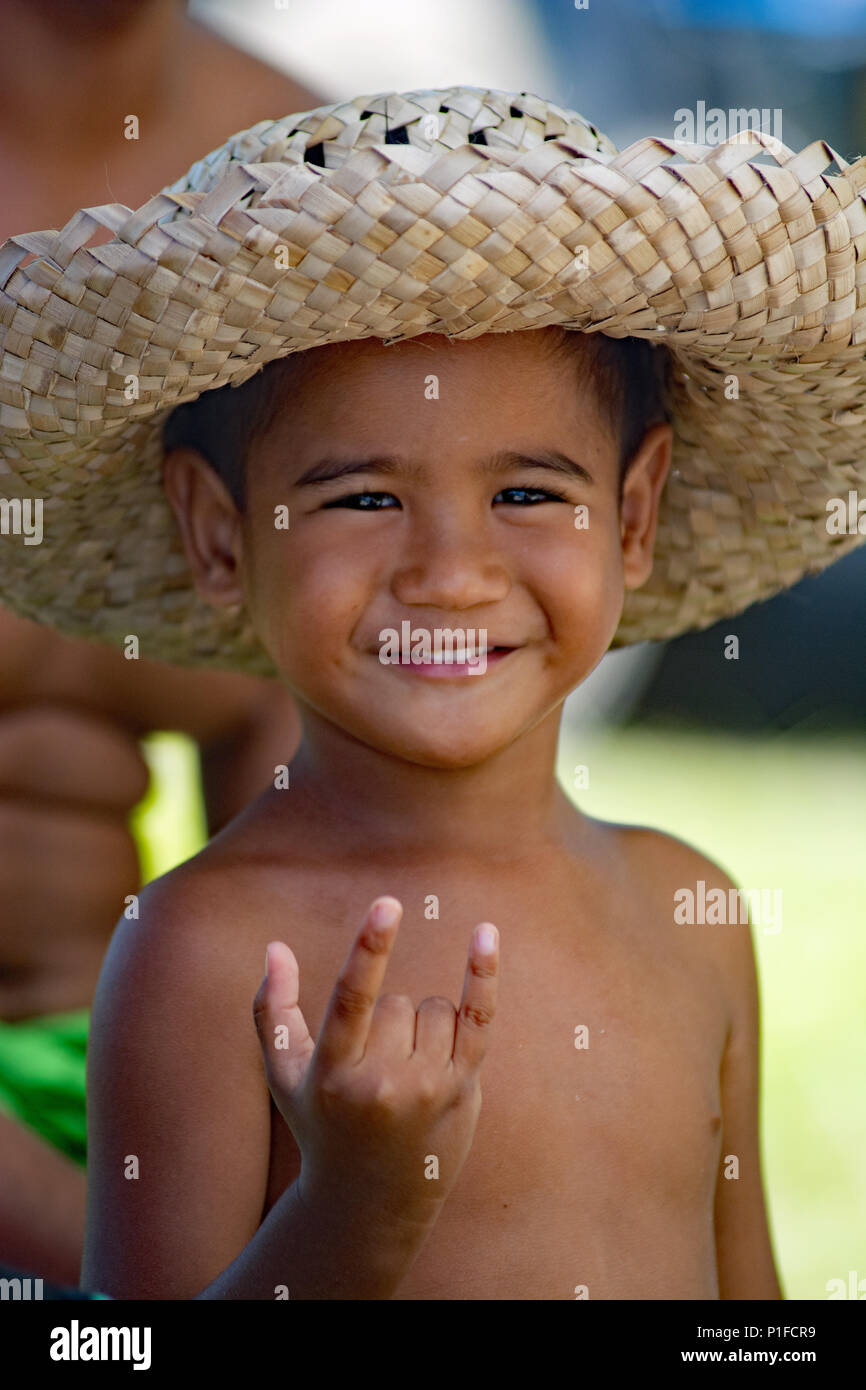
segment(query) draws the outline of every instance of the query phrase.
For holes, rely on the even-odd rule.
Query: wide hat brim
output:
[[[798,154],[757,131],[711,147],[647,137],[621,152],[581,116],[530,94],[457,87],[363,96],[256,126],[235,136],[135,212],[117,203],[78,211],[63,229],[11,237],[0,252],[0,494],[43,501],[43,539],[0,536],[0,602],[65,634],[117,643],[134,633],[146,658],[265,674],[273,669],[242,612],[214,611],[196,596],[177,527],[161,486],[162,429],[169,410],[207,390],[242,381],[277,357],[319,345],[374,336],[390,341],[438,331],[456,338],[550,326],[651,339],[672,352],[674,458],[662,499],[653,576],[628,596],[613,646],[670,637],[732,615],[821,569],[866,539],[855,527],[840,535],[828,527],[828,501],[862,490],[866,477],[866,206],[866,159],[848,164],[820,141]],[[86,244],[102,228],[114,235],[100,246]]]

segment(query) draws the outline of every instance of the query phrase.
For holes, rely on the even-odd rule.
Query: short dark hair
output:
[[[301,351],[273,361],[238,387],[228,385],[202,393],[196,400],[178,406],[168,417],[163,432],[164,449],[187,446],[201,452],[222,480],[239,510],[245,508],[245,467],[251,444],[268,431],[293,376],[297,376],[307,354]],[[601,412],[619,443],[619,476],[620,498],[626,470],[649,427],[670,419],[670,355],[662,345],[636,338],[613,338],[600,333],[586,334],[556,327],[561,337],[549,339],[555,352],[576,354],[581,372],[586,374]]]
[[[577,353],[579,371],[590,386],[602,418],[606,421],[619,447],[619,490],[621,499],[623,482],[630,464],[646,433],[654,425],[672,420],[670,352],[662,344],[634,337],[614,338],[598,332],[590,334],[559,328],[560,340],[554,343],[556,352]]]

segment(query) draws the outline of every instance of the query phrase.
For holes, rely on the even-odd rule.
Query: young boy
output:
[[[726,873],[676,838],[586,817],[556,786],[554,764],[561,705],[613,644],[667,636],[738,611],[860,543],[829,536],[825,502],[862,481],[866,414],[856,287],[862,284],[863,162],[826,177],[826,146],[795,155],[773,142],[782,171],[751,164],[741,140],[712,149],[645,140],[620,153],[581,117],[530,95],[456,88],[359,98],[242,132],[141,209],[85,209],[60,232],[14,238],[0,262],[0,437],[9,474],[50,494],[43,549],[0,552],[0,590],[24,612],[168,660],[280,674],[299,707],[304,736],[266,793],[194,858],[128,902],[102,970],[89,1047],[89,1197],[83,1285],[118,1298],[779,1299],[759,1176],[757,988],[749,929],[682,926],[681,892],[732,888]],[[96,225],[116,233],[105,247],[84,245]]]
[[[207,419],[271,375],[272,422],[252,439],[242,480],[186,445],[167,453],[166,481],[200,591],[216,605],[244,601],[258,635],[297,700],[305,733],[286,788],[271,789],[191,862],[144,890],[139,918],[117,929],[98,992],[90,1063],[91,1161],[84,1284],[121,1297],[275,1297],[383,1297],[414,1299],[778,1298],[761,1188],[757,1136],[757,1006],[749,931],[684,930],[673,921],[674,891],[698,880],[727,888],[727,876],[688,846],[648,829],[598,823],[575,808],[555,785],[554,766],[562,703],[609,649],[625,594],[649,576],[658,502],[670,459],[670,426],[641,420],[637,448],[600,404],[599,387],[627,401],[631,378],[615,379],[647,344],[585,338],[548,328],[454,343],[434,334],[387,347],[376,339],[315,349],[183,410]],[[409,620],[414,631],[486,630],[487,666],[382,663],[383,634]],[[500,997],[497,948],[475,939],[460,1016],[451,1005],[470,929],[483,918],[497,925],[504,941]],[[275,1106],[270,1103],[249,1011],[267,945],[274,940],[269,976],[258,997],[259,1038]],[[729,1153],[739,1156],[739,1181],[721,1176]],[[273,526],[279,506],[289,506],[290,531]],[[355,942],[368,902],[385,893]],[[577,1027],[589,1028],[589,1048],[575,1050]],[[438,379],[438,402],[424,398],[431,373]],[[590,525],[575,528],[575,508],[586,505]],[[485,1100],[473,1141],[481,1075]]]

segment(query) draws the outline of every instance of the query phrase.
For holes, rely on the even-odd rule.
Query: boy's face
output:
[[[452,342],[437,333],[386,347],[376,338],[308,351],[268,432],[251,446],[247,466],[245,513],[237,514],[223,485],[198,454],[178,449],[166,462],[166,484],[181,523],[199,591],[213,603],[244,602],[259,638],[299,699],[350,735],[386,753],[429,766],[458,767],[479,763],[542,721],[597,666],[617,628],[626,589],[639,586],[649,575],[658,501],[669,462],[670,428],[657,426],[646,438],[626,479],[621,510],[618,504],[618,442],[580,383],[580,360],[551,352],[546,329]],[[443,629],[486,634],[486,669],[381,662],[382,633],[410,622],[413,633]],[[288,507],[289,530],[274,524],[280,507]]]

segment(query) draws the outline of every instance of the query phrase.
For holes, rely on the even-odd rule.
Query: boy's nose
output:
[[[434,607],[454,611],[478,605],[498,602],[506,597],[511,587],[510,573],[499,555],[477,535],[470,537],[453,535],[448,537],[441,534],[422,540],[416,537],[404,561],[396,566],[392,576],[391,588],[398,601],[407,605]]]

